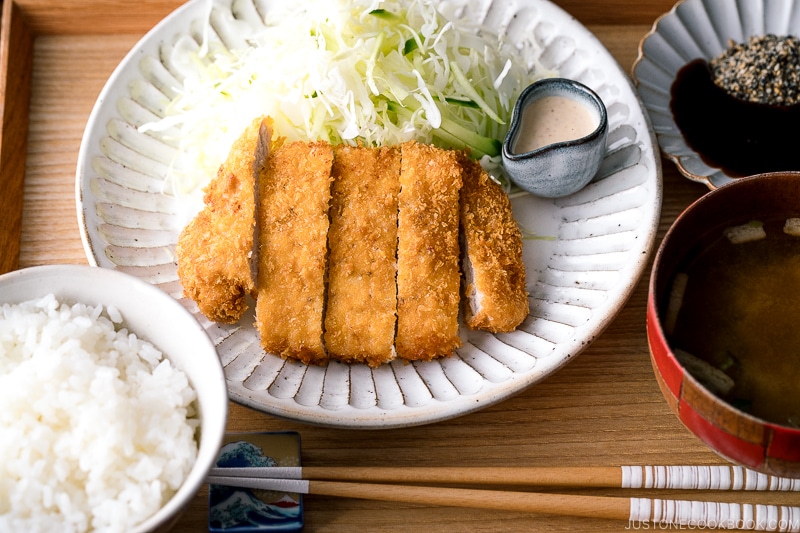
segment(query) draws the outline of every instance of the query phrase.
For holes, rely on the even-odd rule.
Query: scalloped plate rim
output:
[[[580,325],[581,333],[560,343],[567,355],[551,361],[546,357],[538,357],[532,369],[524,373],[514,373],[513,377],[495,386],[485,380],[479,392],[469,395],[459,395],[457,400],[442,401],[432,397],[425,406],[419,407],[403,405],[397,408],[383,409],[375,406],[364,409],[350,405],[338,410],[324,408],[318,405],[310,408],[300,407],[294,398],[284,399],[271,397],[270,403],[266,404],[245,388],[242,382],[233,383],[228,379],[231,399],[241,404],[279,417],[323,426],[374,429],[412,426],[449,419],[482,409],[513,396],[557,371],[581,353],[614,319],[632,294],[644,271],[655,241],[662,196],[661,163],[656,150],[657,142],[648,116],[633,84],[616,61],[594,35],[560,7],[547,0],[527,0],[519,4],[540,7],[558,16],[557,22],[567,26],[594,47],[593,52],[605,57],[612,69],[606,76],[606,81],[624,85],[623,92],[630,91],[625,100],[635,116],[637,133],[635,140],[643,149],[635,166],[645,166],[646,181],[630,188],[645,188],[647,193],[647,203],[636,208],[647,212],[636,228],[636,245],[625,251],[632,256],[615,272],[620,274],[620,282],[607,292],[613,294],[609,302],[591,308],[591,317],[587,325]],[[162,20],[140,40],[115,69],[102,91],[92,111],[81,143],[76,176],[77,211],[82,242],[89,262],[96,266],[104,266],[103,252],[97,244],[96,228],[89,228],[87,211],[93,198],[88,186],[91,172],[84,171],[91,166],[89,142],[97,132],[93,129],[106,127],[96,122],[113,90],[126,75],[130,77],[131,62],[147,44],[156,39],[186,14],[197,8],[198,0],[193,0],[180,7]],[[117,265],[111,264],[105,268],[113,268]]]
[[[683,176],[692,181],[705,184],[711,191],[737,178],[730,176],[720,168],[712,166],[705,162],[698,152],[688,146],[683,135],[674,123],[670,132],[673,137],[679,137],[683,143],[682,147],[689,151],[689,155],[681,155],[671,152],[659,142],[659,147],[662,154],[676,165],[677,169]],[[638,91],[641,81],[637,73],[637,68],[641,62],[648,58],[644,51],[645,43],[655,35],[659,33],[660,26],[666,19],[678,16],[677,11],[681,5],[693,2],[698,2],[705,5],[706,0],[678,0],[668,11],[656,18],[648,32],[643,36],[638,45],[638,54],[631,69],[631,77]],[[698,161],[713,171],[707,175],[697,174],[689,170],[684,162],[689,160]],[[719,176],[723,180],[719,183],[715,183],[714,176]],[[749,0],[753,2],[760,1],[763,7],[765,0]],[[645,109],[649,109],[647,103],[643,101]],[[656,134],[657,139],[660,139],[660,135]]]

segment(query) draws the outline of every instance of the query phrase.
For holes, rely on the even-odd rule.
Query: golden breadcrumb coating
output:
[[[196,302],[201,312],[211,320],[224,323],[236,323],[247,309],[246,296],[254,291],[253,260],[255,221],[255,192],[256,176],[266,159],[271,133],[271,120],[261,116],[252,122],[233,144],[227,158],[205,190],[203,210],[180,232],[176,248],[177,270],[185,295]]]
[[[272,140],[271,119],[259,116],[234,143],[227,158],[204,192],[204,207],[180,234],[177,245],[178,273],[186,296],[194,300],[203,314],[215,322],[237,323],[247,308],[247,296],[256,298],[256,327],[265,351],[309,364],[326,364],[330,359],[376,367],[397,357],[406,361],[425,361],[451,355],[460,345],[459,310],[467,327],[496,333],[515,330],[529,313],[522,239],[507,195],[467,153],[413,142],[381,148]]]
[[[461,221],[464,249],[462,250],[465,276],[464,315],[466,324],[471,328],[486,330],[494,333],[513,331],[529,313],[525,268],[522,257],[522,240],[521,233],[513,216],[510,200],[498,184],[493,181],[479,164],[464,156],[462,162],[464,169],[461,196]]]
[[[459,192],[462,182],[458,152],[413,142],[403,143],[400,179],[398,239],[398,318],[396,344],[397,355],[406,360],[427,360],[452,354],[461,343],[458,333],[459,292],[460,286],[459,257]]]
[[[270,353],[298,359],[306,363],[321,364],[328,360],[323,344],[323,315],[325,299],[325,279],[329,222],[328,214],[330,197],[333,150],[330,144],[322,142],[292,142],[273,148],[260,178],[259,231],[260,256],[257,287],[256,324],[263,348]]]
[[[328,278],[328,290],[324,341],[330,358],[346,362],[364,362],[374,367],[393,359],[397,301],[396,293],[397,201],[399,188],[400,148],[371,148],[340,145],[335,148],[331,210],[331,224],[328,236],[329,255]]]

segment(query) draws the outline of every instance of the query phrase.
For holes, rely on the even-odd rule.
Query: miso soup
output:
[[[800,236],[796,236],[798,219],[754,222],[720,232],[706,241],[680,270],[673,281],[672,301],[666,312],[665,329],[670,346],[689,371],[710,390],[735,407],[767,421],[800,428]]]

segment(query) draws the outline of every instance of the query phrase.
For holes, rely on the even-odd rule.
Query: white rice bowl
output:
[[[88,267],[38,267],[0,276],[0,531],[51,532],[113,532],[146,531],[169,524],[201,485],[220,445],[227,413],[227,398],[222,370],[211,342],[190,314],[161,290],[118,272]],[[163,353],[154,344],[137,335],[138,330],[159,341],[168,336],[176,340]],[[89,285],[96,287],[85,299],[77,297]],[[155,329],[133,327],[152,319]],[[173,359],[172,349],[189,354]],[[34,287],[36,294],[24,297]],[[188,357],[197,357],[187,366]]]

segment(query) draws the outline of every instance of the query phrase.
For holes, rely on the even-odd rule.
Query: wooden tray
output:
[[[432,425],[370,432],[313,427],[269,416],[231,403],[228,431],[300,431],[302,439],[305,466],[469,466],[488,465],[573,466],[639,464],[714,464],[722,461],[685,430],[664,401],[650,367],[644,324],[648,276],[644,276],[617,319],[585,352],[551,378],[509,400],[476,413]],[[40,264],[87,262],[78,230],[75,201],[75,169],[82,133],[96,98],[117,63],[146,31],[181,4],[175,0],[78,0],[3,0],[0,34],[0,188],[0,272]],[[622,531],[629,524],[603,520],[316,497],[306,498],[306,532],[395,531]],[[593,31],[627,70],[634,62],[639,42],[657,16],[671,7],[673,0],[556,0]],[[664,195],[658,241],[685,206],[705,192],[705,188],[680,176],[672,163],[664,162]],[[201,490],[173,532],[207,531],[207,493]],[[797,495],[760,495],[746,498],[753,502],[797,504]],[[603,490],[586,490],[582,493],[603,494]]]
[[[84,0],[70,1],[44,0],[5,0],[2,4],[2,25],[0,29],[0,158],[0,181],[3,187],[3,194],[0,198],[0,211],[3,215],[3,224],[0,228],[0,247],[4,252],[0,258],[0,273],[19,267],[19,248],[21,229],[23,187],[26,165],[26,153],[31,85],[35,42],[39,36],[68,35],[142,35],[182,3],[176,0],[127,2],[119,0]],[[671,6],[671,0],[652,1],[646,4],[623,0],[584,2],[580,0],[562,0],[557,3],[571,13],[580,13],[580,20],[585,24],[614,24],[647,23]]]
[[[0,272],[12,270],[18,266],[23,181],[25,172],[25,159],[34,43],[38,35],[143,34],[182,3],[176,0],[127,2],[119,0],[87,0],[69,1],[43,0],[7,0],[2,3],[2,26],[0,30],[0,113],[2,117],[0,128],[0,176],[4,194],[0,200],[0,213],[4,214],[4,223],[0,230],[0,249],[5,250],[0,260]],[[670,6],[670,0],[653,1],[645,4],[620,0],[601,2],[583,2],[579,0],[563,0],[558,3],[571,13],[580,12],[583,24],[649,22]]]

